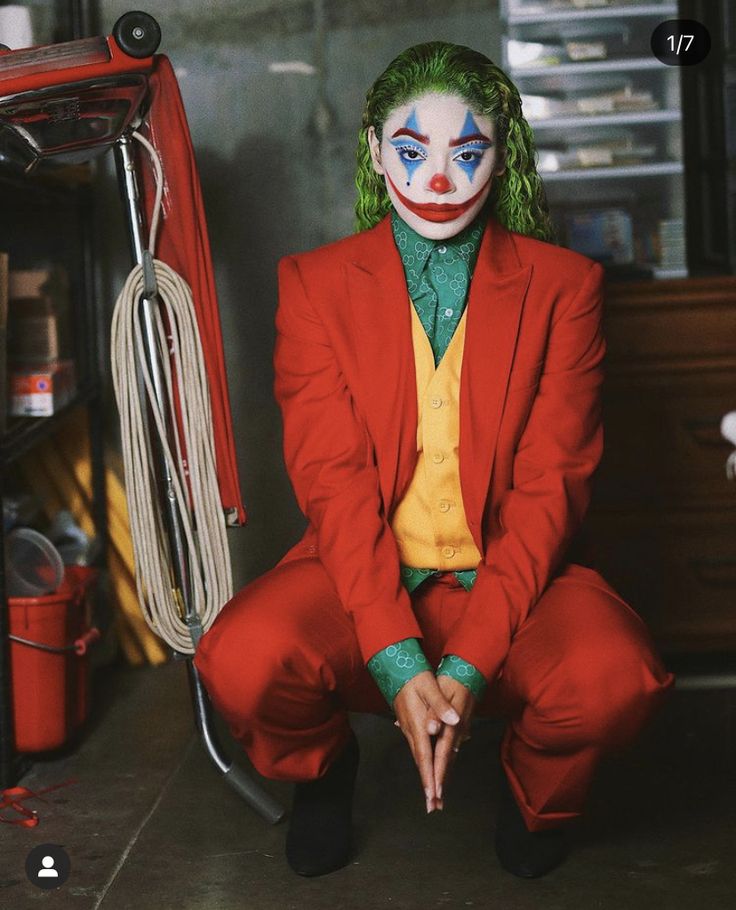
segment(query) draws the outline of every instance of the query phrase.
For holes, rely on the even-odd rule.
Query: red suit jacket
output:
[[[491,216],[483,236],[467,302],[466,336],[461,374],[459,461],[461,489],[469,528],[483,558],[463,617],[450,634],[445,650],[471,662],[491,681],[502,667],[512,637],[555,574],[564,570],[564,554],[590,503],[590,482],[604,449],[600,399],[605,343],[601,330],[604,271],[601,265],[578,253],[510,231]],[[417,397],[409,302],[403,267],[387,216],[373,228],[316,249],[280,259],[274,394],[282,413],[285,464],[300,508],[310,522],[303,537],[278,563],[301,558],[320,558],[354,624],[364,662],[380,649],[403,638],[422,636],[400,577],[399,554],[389,521],[412,477],[416,462]]]

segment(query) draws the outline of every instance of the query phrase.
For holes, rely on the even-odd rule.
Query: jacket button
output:
[[[444,454],[440,452],[433,452],[432,459],[435,464],[440,464],[444,459]]]
[[[436,397],[431,399],[430,403],[432,408],[436,409],[441,407],[442,405],[442,399]]]
[[[452,558],[455,554],[455,548],[451,546],[446,546],[442,548],[442,555],[447,558]]]
[[[448,512],[451,506],[450,502],[446,500],[439,500],[439,510],[442,512]]]

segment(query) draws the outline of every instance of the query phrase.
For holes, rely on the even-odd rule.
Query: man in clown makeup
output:
[[[506,718],[500,756],[500,795],[493,846],[503,868],[520,877],[539,877],[556,867],[568,853],[568,827],[580,814],[599,758],[633,740],[674,682],[654,650],[643,621],[596,570],[571,560],[603,446],[600,397],[605,343],[601,330],[604,271],[598,262],[555,245],[528,126],[516,87],[492,61],[467,47],[432,41],[407,49],[389,65],[368,92],[359,136],[356,234],[280,261],[274,391],[283,416],[285,464],[308,529],[275,567],[243,588],[223,609],[201,641],[194,660],[213,701],[261,775],[296,782],[286,846],[287,862],[300,875],[322,875],[347,864],[351,855],[352,799],[360,751],[347,712],[391,712],[412,753],[428,813],[444,809],[446,779],[476,715]]]

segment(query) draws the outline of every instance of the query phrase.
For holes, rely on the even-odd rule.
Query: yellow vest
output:
[[[436,369],[430,341],[410,299],[412,337],[415,361],[418,411],[417,436],[418,459],[413,477],[391,520],[391,527],[397,541],[401,564],[416,568],[433,568],[446,571],[476,568],[482,558],[469,530],[463,503],[459,475],[459,393],[467,311],[466,307],[445,352]]]

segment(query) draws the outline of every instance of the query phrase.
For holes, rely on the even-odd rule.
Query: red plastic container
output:
[[[89,708],[89,664],[87,650],[90,644],[100,636],[99,630],[91,625],[91,602],[88,596],[99,572],[92,567],[66,566],[62,586],[51,595],[8,598],[10,643],[10,656],[16,752],[38,752],[57,748],[64,744],[85,721]]]

